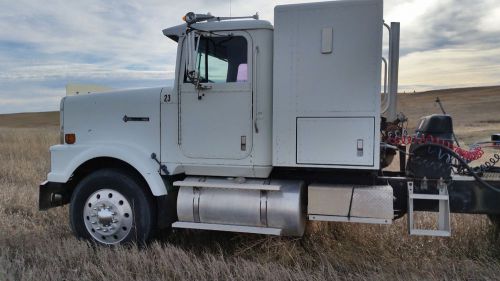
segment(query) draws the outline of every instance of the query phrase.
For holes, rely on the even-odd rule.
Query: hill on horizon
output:
[[[55,127],[59,126],[59,111],[52,111],[50,112],[36,112],[22,113],[4,114],[0,114],[0,127],[15,128],[23,128],[46,127]]]
[[[498,114],[500,107],[500,86],[489,86],[485,87],[477,87],[461,88],[443,89],[412,93],[398,93],[398,111],[402,111],[409,118],[410,126],[417,122],[419,117],[435,113],[441,113],[435,102],[436,97],[439,97],[443,104],[447,113],[451,114],[454,118],[456,125],[470,125],[474,124],[500,123],[500,115]],[[59,126],[59,111],[52,111],[50,112],[37,112],[4,114],[0,114],[0,127],[15,128],[54,127]]]

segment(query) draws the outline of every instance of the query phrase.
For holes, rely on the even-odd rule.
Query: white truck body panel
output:
[[[338,117],[334,118],[297,118],[297,156],[296,163],[301,164],[345,165],[363,167],[361,166],[373,167],[375,160],[373,156],[374,145],[373,141],[375,133],[375,119],[364,117]],[[340,132],[344,141],[337,141]]]
[[[383,0],[357,0],[355,1],[338,1],[280,6],[275,7],[273,97],[273,166],[342,168],[353,169],[369,169],[374,170],[379,168],[380,116],[381,68],[383,13]],[[363,141],[363,153],[358,155],[358,139]]]
[[[218,36],[229,34],[246,37],[248,49],[248,82],[240,83],[206,83],[211,89],[201,91],[202,98],[198,100],[198,92],[193,84],[184,82],[184,57],[178,55],[176,71],[176,83],[172,92],[164,93],[161,104],[162,120],[162,161],[173,174],[183,173],[193,175],[267,178],[272,170],[272,143],[272,65],[273,43],[271,26],[267,21],[248,21],[234,22],[234,28],[247,26],[253,30],[243,31],[229,31],[233,22],[207,23],[196,24],[196,28],[203,30],[220,26],[221,31],[217,31]],[[179,38],[178,54],[186,55],[183,51],[185,37],[181,34]],[[176,36],[176,28],[165,30],[164,33]],[[242,149],[241,139],[244,135],[246,148]]]
[[[64,183],[68,181],[74,172],[79,167],[87,161],[98,158],[107,157],[119,160],[129,164],[139,172],[148,184],[151,191],[154,196],[159,196],[167,194],[165,185],[158,171],[160,166],[149,157],[150,155],[144,149],[139,146],[130,146],[124,143],[116,144],[69,145],[55,145],[50,148],[51,156],[51,170],[46,179],[51,182],[55,182]]]
[[[63,117],[65,133],[74,133],[76,137],[76,144],[51,146],[51,171],[48,176],[48,180],[54,182],[67,182],[76,169],[86,161],[101,157],[109,157],[124,161],[136,169],[146,180],[153,194],[157,196],[166,194],[166,189],[159,172],[159,165],[151,157],[152,152],[160,157],[160,108],[161,88],[133,90],[110,92],[103,94],[91,94],[68,97],[63,101],[64,105]],[[148,117],[149,121],[124,121],[124,115],[131,117]]]

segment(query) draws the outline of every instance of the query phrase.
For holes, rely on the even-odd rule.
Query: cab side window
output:
[[[245,38],[241,36],[220,36],[208,37],[202,36],[198,50],[197,67],[200,74],[200,82],[205,83],[229,83],[248,82],[247,55],[247,42]],[[187,77],[185,76],[184,82],[187,82]]]

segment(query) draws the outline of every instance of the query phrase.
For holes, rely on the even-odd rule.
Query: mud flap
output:
[[[39,187],[39,210],[47,210],[51,208],[61,206],[69,203],[70,201],[71,193],[72,189],[68,187],[65,183],[59,183],[44,181]]]

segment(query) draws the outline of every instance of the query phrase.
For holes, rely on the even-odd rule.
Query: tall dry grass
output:
[[[219,280],[458,280],[500,280],[500,242],[494,238],[492,227],[485,216],[453,215],[452,220],[453,238],[408,237],[404,218],[391,226],[385,226],[327,223],[310,223],[305,237],[300,239],[201,231],[179,231],[156,240],[144,249],[133,247],[96,247],[74,238],[68,225],[68,208],[64,207],[42,212],[37,211],[37,186],[46,176],[50,166],[48,147],[58,141],[57,128],[39,129],[0,129],[0,280]],[[430,216],[423,216],[424,224],[430,224]]]

